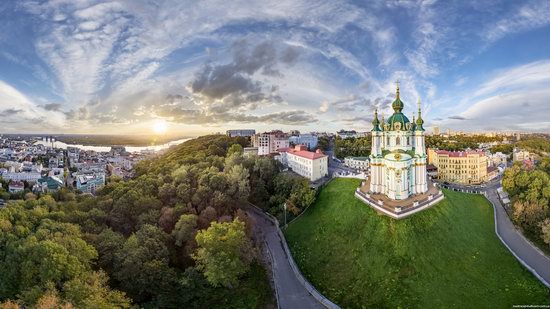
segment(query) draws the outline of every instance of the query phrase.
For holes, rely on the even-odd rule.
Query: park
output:
[[[550,304],[548,289],[518,262],[499,240],[495,233],[492,205],[482,196],[444,190],[445,199],[436,206],[408,218],[396,220],[380,214],[354,197],[354,192],[361,180],[337,178],[321,190],[315,204],[288,226],[285,235],[293,255],[303,274],[321,293],[343,308],[383,307],[442,308],[450,307],[501,308],[521,304]]]

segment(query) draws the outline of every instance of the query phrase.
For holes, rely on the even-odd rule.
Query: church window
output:
[[[407,137],[407,146],[411,145],[410,144],[410,137]]]
[[[400,145],[400,137],[397,137],[396,140],[396,144],[399,145]]]
[[[387,137],[387,146],[391,145],[390,144],[390,137]]]

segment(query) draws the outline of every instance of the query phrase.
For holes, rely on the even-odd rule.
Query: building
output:
[[[289,147],[279,149],[279,153],[278,160],[293,171],[302,176],[307,178],[311,181],[316,181],[328,175],[328,156],[324,154],[319,149],[314,152],[308,151],[306,145],[297,145],[293,148]]]
[[[21,181],[10,181],[8,188],[8,191],[11,193],[16,193],[24,191],[24,183]]]
[[[105,185],[105,173],[94,173],[90,174],[77,174],[74,176],[76,180],[76,186],[77,190],[79,190],[84,193],[88,193],[95,194],[96,190],[97,190]]]
[[[253,129],[238,129],[236,130],[228,130],[226,131],[226,135],[230,137],[235,137],[239,136],[244,137],[251,137],[255,135],[256,133],[257,132]]]
[[[55,192],[62,188],[64,185],[62,180],[57,177],[53,176],[47,176],[49,177],[44,177],[37,180],[37,182],[33,187],[33,192],[45,193],[50,192]]]
[[[289,148],[289,139],[288,135],[279,130],[274,131],[261,133],[253,135],[252,141],[254,147],[258,148],[258,155],[267,155],[272,153],[276,153],[278,149],[285,148]]]
[[[424,193],[428,191],[428,182],[426,169],[427,159],[425,148],[425,140],[423,124],[419,101],[418,120],[411,122],[402,112],[404,105],[400,98],[398,87],[395,100],[392,104],[394,114],[380,124],[376,111],[373,122],[372,137],[372,145],[370,159],[371,169],[370,192],[377,194],[383,194],[394,200],[408,199],[411,195]]]
[[[316,149],[317,147],[318,141],[318,137],[312,134],[303,134],[295,136],[290,136],[288,141],[292,144],[297,145],[303,145],[307,146],[308,149]]]
[[[419,100],[418,105],[418,119],[410,121],[402,112],[404,105],[400,98],[399,86],[396,91],[396,98],[392,104],[394,112],[387,120],[379,121],[377,110],[375,111],[371,136],[371,153],[369,157],[370,165],[370,176],[355,192],[356,197],[379,212],[396,219],[400,219],[433,206],[444,198],[443,193],[432,184],[427,174],[427,157],[425,145],[425,132]]]
[[[496,153],[488,155],[489,161],[489,166],[497,167],[502,165],[506,166],[508,157],[507,155],[502,153],[503,152],[496,152]]]
[[[433,134],[436,135],[440,135],[440,128],[438,126],[434,126],[436,127],[433,127]]]
[[[33,183],[37,181],[41,177],[41,173],[39,172],[20,172],[6,171],[1,174],[1,176],[4,180],[11,181],[25,181]]]
[[[364,171],[368,170],[369,166],[369,158],[367,157],[345,157],[344,160],[344,165],[351,168],[358,170]]]
[[[464,184],[480,184],[488,180],[488,171],[489,161],[484,152],[478,151],[452,151],[429,149],[429,163],[437,167],[438,171],[437,175],[437,179],[448,182]]]
[[[533,161],[533,155],[528,151],[517,148],[514,148],[513,153],[513,162]]]

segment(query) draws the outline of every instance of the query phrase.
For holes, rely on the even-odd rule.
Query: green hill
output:
[[[360,181],[353,179],[334,179],[320,194],[315,205],[289,226],[285,233],[296,261],[305,275],[321,292],[344,308],[383,307],[428,308],[508,308],[515,304],[550,304],[548,290],[512,256],[497,237],[494,231],[493,208],[484,197],[445,191],[446,199],[432,208],[399,221],[378,214],[372,209],[355,198],[353,193]]]

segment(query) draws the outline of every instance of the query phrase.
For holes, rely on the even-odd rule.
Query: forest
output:
[[[0,300],[5,308],[129,308],[135,306],[146,308],[258,308],[273,307],[275,303],[266,270],[259,252],[261,241],[253,232],[254,221],[240,208],[250,201],[277,216],[282,217],[282,204],[286,202],[291,213],[297,214],[315,201],[315,194],[306,180],[283,171],[280,163],[269,157],[243,156],[241,149],[249,143],[246,139],[212,135],[191,140],[172,148],[160,158],[143,161],[136,167],[136,177],[128,181],[112,180],[94,197],[89,195],[61,194],[38,196],[31,194],[0,209]]]
[[[550,253],[550,157],[545,157],[535,167],[529,168],[524,167],[521,163],[516,163],[510,168],[506,170],[502,181],[503,187],[509,194],[511,199],[511,217],[516,225],[523,230],[524,234],[540,248],[548,254]]]

